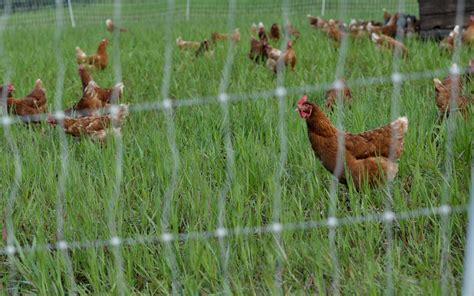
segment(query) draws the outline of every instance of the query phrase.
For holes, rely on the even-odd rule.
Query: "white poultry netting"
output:
[[[1,31],[14,30],[31,26],[55,26],[54,42],[59,46],[61,32],[65,27],[103,25],[105,19],[112,18],[117,25],[153,22],[157,17],[167,25],[162,38],[166,40],[164,69],[161,84],[161,99],[155,102],[140,102],[129,106],[132,114],[148,110],[162,110],[166,118],[165,124],[173,163],[170,183],[163,197],[161,233],[154,235],[140,235],[121,237],[117,229],[117,218],[113,213],[120,197],[120,188],[123,182],[123,145],[121,133],[115,133],[116,154],[114,188],[107,213],[109,236],[92,240],[71,241],[63,236],[64,196],[67,165],[69,158],[67,139],[64,133],[60,133],[62,166],[58,181],[58,196],[56,204],[58,241],[20,246],[14,239],[16,231],[12,222],[13,210],[21,179],[21,158],[18,147],[8,128],[20,121],[15,118],[3,115],[4,139],[12,148],[16,182],[2,195],[6,200],[6,242],[0,253],[8,256],[10,277],[17,272],[15,257],[21,254],[60,250],[66,263],[71,293],[77,292],[73,269],[74,263],[68,251],[78,249],[111,248],[115,259],[116,272],[115,277],[118,294],[125,294],[127,290],[123,274],[124,266],[121,250],[122,246],[150,244],[163,244],[169,267],[173,274],[172,292],[179,294],[184,283],[180,282],[180,269],[172,243],[178,241],[196,241],[217,239],[219,243],[218,253],[223,281],[222,293],[232,293],[227,267],[230,246],[225,238],[251,236],[257,234],[270,234],[275,237],[274,250],[284,249],[280,235],[285,232],[304,231],[320,228],[329,228],[330,255],[333,268],[331,293],[339,294],[341,289],[339,257],[336,246],[336,234],[338,227],[348,225],[356,226],[363,223],[383,223],[386,242],[386,284],[384,288],[389,296],[396,293],[391,259],[394,222],[420,217],[440,215],[443,239],[440,263],[442,271],[441,292],[448,295],[449,244],[448,223],[449,216],[469,211],[463,294],[472,295],[474,288],[474,230],[471,219],[474,212],[474,165],[471,174],[471,191],[470,204],[451,206],[447,182],[440,194],[440,203],[430,207],[394,212],[392,208],[392,187],[388,186],[384,212],[378,213],[338,217],[337,212],[338,189],[337,180],[333,180],[329,189],[330,204],[326,219],[281,223],[281,183],[288,156],[288,135],[284,125],[285,99],[290,95],[297,95],[326,89],[342,78],[347,64],[348,41],[344,37],[339,49],[337,67],[334,72],[336,81],[328,81],[319,84],[285,87],[284,75],[278,74],[276,88],[248,93],[232,93],[228,92],[231,70],[234,64],[235,44],[229,44],[225,65],[222,71],[218,92],[215,96],[182,98],[170,100],[170,86],[174,37],[171,30],[173,21],[190,21],[206,17],[226,21],[230,32],[235,26],[236,19],[252,9],[279,16],[283,23],[297,16],[311,14],[344,19],[349,17],[369,19],[381,16],[380,1],[312,1],[308,0],[294,1],[249,1],[243,5],[237,0],[224,1],[220,0],[198,1],[194,0],[142,1],[59,1],[43,4],[33,1],[4,1]],[[218,228],[195,232],[174,232],[169,228],[170,208],[179,175],[179,165],[180,153],[177,147],[173,108],[217,104],[221,107],[223,140],[226,157],[225,170],[225,181],[218,194]],[[226,208],[226,199],[234,178],[235,154],[231,134],[229,111],[232,104],[239,101],[264,100],[277,98],[279,117],[278,133],[280,145],[278,169],[274,177],[275,193],[272,198],[273,214],[268,224],[261,226],[247,226],[227,228],[225,224]],[[391,119],[399,117],[399,102],[401,84],[406,81],[429,79],[449,71],[453,75],[459,75],[459,68],[441,69],[416,73],[400,73],[401,54],[395,54],[392,63],[392,74],[387,77],[373,76],[348,81],[352,87],[387,84],[393,84]],[[456,131],[455,120],[449,117],[444,177],[448,181],[452,178],[451,174],[453,135]],[[59,64],[54,102],[55,109],[60,110],[60,102],[64,84],[65,63],[59,54],[56,59]],[[393,1],[385,1],[384,6],[389,11],[402,10],[416,15],[418,9],[415,1]],[[282,293],[282,257],[276,257],[274,282],[275,290]],[[116,81],[123,80],[120,59],[116,57],[113,69]],[[338,110],[336,127],[343,129],[342,110]],[[452,57],[453,64],[459,61],[459,54],[456,49]],[[338,141],[339,151],[343,150],[343,141]],[[118,55],[120,49],[116,44],[113,53]],[[119,35],[115,33],[113,38],[118,40]],[[342,157],[339,162],[342,167]]]

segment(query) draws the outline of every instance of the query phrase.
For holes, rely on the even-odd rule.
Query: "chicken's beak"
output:
[[[298,107],[294,109],[295,112],[299,112],[299,110],[300,112],[299,107]]]

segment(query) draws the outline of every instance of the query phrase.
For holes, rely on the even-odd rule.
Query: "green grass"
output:
[[[110,236],[108,218],[115,217],[119,237],[160,235],[164,199],[172,181],[173,165],[165,114],[160,110],[131,113],[123,126],[123,177],[117,202],[110,212],[116,174],[116,147],[113,139],[103,148],[87,138],[79,141],[67,137],[68,155],[64,212],[64,238],[68,241],[107,240]],[[409,116],[409,127],[397,177],[393,185],[393,210],[399,212],[440,206],[445,185],[452,205],[465,205],[468,201],[474,120],[457,117],[452,148],[452,179],[444,181],[447,136],[446,125],[436,126],[437,113],[432,82],[430,77],[403,82],[398,103],[399,114]],[[225,183],[226,158],[221,107],[216,103],[176,108],[172,111],[180,167],[172,196],[169,221],[172,234],[212,230],[218,227],[218,197]],[[225,205],[225,224],[227,228],[265,226],[272,222],[280,148],[278,98],[256,99],[229,103],[231,135],[235,155],[234,176]],[[290,294],[329,293],[333,273],[327,228],[282,232],[283,253],[276,250],[272,234],[256,234],[226,238],[229,248],[228,272],[231,290],[236,294],[269,294],[274,292],[275,261],[282,261],[282,289]],[[58,130],[47,125],[29,126],[15,123],[10,129],[21,157],[22,174],[14,207],[14,227],[18,245],[34,245],[56,242],[58,178],[61,173],[61,143]],[[11,80],[15,85],[17,96],[27,95],[37,77],[44,81],[51,111],[55,100],[58,67],[55,53],[63,55],[66,69],[61,104],[68,107],[80,98],[81,91],[74,58],[74,47],[79,46],[87,52],[95,50],[99,40],[108,35],[102,24],[65,28],[60,36],[61,48],[54,48],[54,27],[7,29],[3,36],[4,53],[0,73],[6,75],[6,64],[12,65]],[[329,210],[331,176],[314,156],[308,141],[305,123],[292,111],[301,94],[292,94],[284,98],[284,125],[288,143],[288,155],[281,181],[281,224],[326,219]],[[396,294],[440,294],[442,235],[439,215],[395,221],[392,259]],[[387,242],[382,223],[372,222],[338,227],[336,231],[336,250],[339,260],[341,293],[346,294],[381,294],[386,286],[385,267]],[[163,19],[145,23],[125,20],[124,24],[131,32],[120,37],[120,62],[125,90],[123,101],[131,104],[160,101],[164,62]],[[2,256],[1,273],[3,290],[12,283],[22,294],[63,295],[70,289],[66,265],[60,252],[37,251],[17,254],[14,262],[16,273],[12,274],[6,256]],[[219,241],[213,238],[172,242],[179,272],[179,280],[186,294],[217,294],[223,291]],[[159,242],[120,247],[127,294],[171,294],[172,275],[165,246]],[[292,21],[303,33],[295,45],[298,58],[296,71],[285,73],[285,87],[294,88],[310,84],[330,83],[333,79],[339,53],[325,36],[309,27],[303,11],[300,18],[292,14]],[[214,59],[198,58],[174,49],[169,95],[177,99],[217,95],[228,44],[217,44]],[[117,283],[113,247],[99,247],[69,250],[74,277],[80,294],[117,294]],[[253,64],[247,57],[249,24],[261,20],[268,24],[281,18],[280,14],[249,14],[236,19],[242,33],[231,71],[228,93],[246,93],[276,88],[276,78],[263,66]],[[392,83],[353,87],[354,103],[352,109],[345,109],[343,122],[346,129],[355,132],[380,126],[391,120]],[[375,49],[368,39],[350,42],[344,75],[349,80],[391,75],[392,59],[389,53]],[[360,216],[383,212],[386,196],[384,187],[358,193],[339,185],[337,217]],[[410,57],[400,65],[402,74],[448,68],[452,58],[438,49],[436,43],[407,40]],[[449,291],[458,295],[462,281],[466,213],[449,215]],[[201,40],[214,31],[226,29],[226,17],[199,17],[188,24],[179,19],[174,23],[172,36],[193,40]],[[5,209],[14,180],[14,154],[4,136],[0,146],[0,175],[1,208]],[[114,84],[114,56],[110,68],[92,75],[101,86]],[[313,101],[324,104],[322,90],[308,94]],[[461,58],[463,65],[472,55],[472,50],[463,47]],[[111,37],[111,51],[116,41]]]

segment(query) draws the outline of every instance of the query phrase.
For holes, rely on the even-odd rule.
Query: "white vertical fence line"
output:
[[[282,179],[285,169],[287,158],[287,136],[285,115],[286,113],[286,90],[284,86],[286,69],[283,59],[282,59],[277,62],[277,74],[275,94],[278,100],[278,128],[280,151],[279,159],[274,177],[275,190],[273,200],[273,204],[272,221],[274,229],[275,251],[276,260],[275,264],[274,283],[275,292],[279,294],[283,294],[282,285],[283,260],[287,259],[281,237],[281,211]],[[282,0],[281,4],[284,36],[280,49],[282,53],[286,50],[287,44],[290,39],[289,33],[286,29],[286,25],[289,24],[289,0]]]
[[[12,136],[10,124],[9,120],[4,120],[3,125],[4,136],[13,155],[14,171],[14,179],[9,193],[4,195],[8,196],[5,208],[4,225],[6,236],[6,251],[8,262],[8,268],[9,272],[7,276],[7,284],[6,291],[12,295],[18,295],[18,292],[16,280],[18,273],[15,261],[15,245],[16,241],[13,218],[14,206],[19,192],[22,175],[21,158],[18,147]],[[8,55],[5,51],[4,44],[4,33],[10,19],[12,7],[12,0],[7,0],[4,2],[3,13],[0,19],[0,56],[3,60],[5,68],[5,73],[3,79],[5,85],[10,82],[12,71],[12,67]],[[1,95],[2,105],[7,106],[7,91],[5,87]],[[7,114],[7,108],[1,108],[4,118],[9,118]]]
[[[392,210],[393,204],[393,181],[388,181],[386,187],[386,198],[384,202],[384,211],[387,218],[384,224],[384,230],[386,241],[385,264],[385,274],[386,280],[385,295],[391,296],[396,294],[394,280],[393,264],[394,266],[393,258],[394,250],[393,246],[394,242],[393,231],[393,214]],[[391,99],[390,113],[391,113],[390,119],[392,122],[400,116],[400,112],[399,108],[402,82],[400,71],[400,67],[402,54],[402,49],[398,47],[395,47],[393,52],[391,80],[393,87]],[[389,159],[392,161],[397,162],[395,155],[396,145],[397,143],[396,138],[398,131],[391,129],[391,138],[389,152]],[[398,3],[396,12],[405,12],[405,4],[404,0],[397,0]],[[404,39],[404,32],[397,27],[396,36],[396,40],[397,40],[403,43]]]
[[[325,11],[326,1],[324,0],[322,0],[321,9],[321,16],[324,16],[325,15]]]
[[[337,138],[337,158],[334,170],[334,175],[331,179],[329,194],[329,205],[328,216],[332,218],[334,222],[329,229],[329,251],[333,267],[332,268],[332,280],[331,287],[333,295],[340,295],[340,270],[338,254],[336,242],[337,238],[336,227],[337,222],[338,194],[338,177],[344,173],[345,153],[345,142],[344,133],[338,133]],[[335,79],[334,86],[341,86],[340,81],[344,75],[347,54],[349,47],[349,38],[348,34],[342,34],[337,62],[335,72]],[[344,111],[343,88],[338,87],[337,95],[336,116],[336,126],[339,131],[344,131]],[[340,0],[336,3],[338,4],[338,19],[343,20],[346,16],[347,0]]]
[[[462,290],[462,296],[470,296],[474,295],[474,149],[472,147],[471,152],[472,157],[471,164],[470,197],[468,211],[468,216],[467,237],[465,246],[464,265],[463,285]],[[470,146],[474,147],[474,143]]]
[[[174,112],[172,108],[172,102],[169,98],[170,81],[172,73],[173,53],[172,31],[174,18],[173,15],[175,4],[175,0],[167,0],[167,9],[165,29],[164,35],[165,43],[163,72],[161,88],[161,94],[162,102],[165,107],[165,113],[166,130],[168,142],[171,151],[172,163],[172,171],[170,183],[167,187],[163,197],[162,213],[161,220],[161,230],[164,235],[168,236],[171,231],[169,223],[169,217],[171,210],[172,200],[178,184],[179,171],[180,165],[180,157],[176,139],[176,129],[174,119]],[[179,268],[176,260],[176,256],[173,249],[173,242],[170,240],[165,240],[165,254],[167,262],[172,274],[172,293],[175,295],[181,295],[182,291]]]
[[[225,239],[226,234],[225,219],[225,213],[226,200],[230,192],[234,176],[234,170],[235,160],[231,134],[230,113],[226,92],[228,87],[235,54],[236,41],[229,39],[228,42],[227,58],[223,68],[219,88],[219,93],[222,116],[223,135],[226,154],[226,162],[224,183],[220,190],[218,200],[218,227],[216,231],[218,236],[220,251],[220,267],[223,279],[223,294],[228,295],[232,294],[229,283],[228,267],[228,263],[230,255],[230,249],[228,244]],[[229,35],[234,33],[236,7],[236,0],[228,0],[228,13],[227,20],[228,24],[227,29]]]
[[[68,4],[68,8],[71,24],[71,25],[74,29],[76,26],[73,12],[71,0],[67,0]]]
[[[124,266],[121,245],[122,242],[119,236],[117,226],[117,217],[116,213],[119,209],[119,203],[120,199],[123,174],[123,141],[120,128],[115,128],[115,116],[117,113],[112,112],[112,116],[113,136],[115,144],[115,178],[113,186],[113,191],[109,201],[107,216],[107,222],[110,235],[111,247],[114,258],[116,287],[116,293],[119,295],[124,295],[128,294],[128,288],[124,279]],[[114,30],[113,35],[113,70],[116,82],[122,81],[122,74],[120,56],[120,30]],[[113,5],[113,19],[120,28],[121,22],[122,5],[121,0],[114,0]],[[114,109],[118,112],[118,107]],[[116,102],[111,102],[112,104],[116,104]]]
[[[189,21],[190,17],[190,0],[186,0],[186,21]]]
[[[72,262],[69,253],[64,244],[66,240],[64,234],[64,219],[65,213],[64,208],[66,193],[66,182],[68,170],[68,166],[69,154],[68,145],[65,133],[60,125],[57,125],[56,128],[59,134],[61,155],[61,172],[58,176],[58,180],[56,204],[57,235],[58,247],[61,252],[64,261],[68,284],[68,294],[75,295],[77,292]],[[62,0],[56,0],[55,6],[56,18],[56,26],[54,36],[54,40],[55,48],[57,48],[56,55],[56,59],[58,66],[55,97],[54,104],[56,110],[62,110],[62,99],[64,87],[65,66],[61,50],[60,49],[61,37],[64,21],[64,10]]]
[[[445,159],[443,177],[442,193],[440,202],[442,207],[446,209],[441,216],[441,244],[442,248],[441,253],[440,267],[441,279],[441,295],[449,295],[453,288],[450,279],[452,276],[449,262],[450,260],[450,225],[449,221],[450,203],[450,182],[452,177],[453,163],[454,159],[453,150],[453,144],[456,131],[456,117],[455,111],[446,120],[446,128],[447,138],[445,146]],[[458,34],[455,39],[452,60],[453,65],[450,69],[449,77],[453,80],[448,110],[455,110],[457,109],[457,96],[461,94],[457,83],[453,82],[462,79],[460,75],[460,69],[459,65],[461,50],[461,34]],[[458,0],[456,6],[456,24],[462,28],[464,24],[464,16],[465,0]],[[448,111],[447,114],[452,113]]]

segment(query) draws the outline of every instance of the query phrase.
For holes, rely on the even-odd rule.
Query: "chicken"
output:
[[[471,59],[469,62],[469,63],[465,69],[464,72],[465,77],[469,80],[473,79],[474,73],[474,59]]]
[[[97,85],[97,84],[93,79],[91,75],[87,69],[81,64],[78,69],[79,74],[81,79],[82,86],[82,90],[84,93],[92,80],[94,83],[94,89],[97,93],[98,98],[103,102],[103,107],[107,103],[115,103],[116,100],[122,98],[124,86],[121,82],[116,84],[113,88],[103,88]]]
[[[111,32],[117,31],[122,32],[127,32],[128,30],[124,28],[116,27],[111,19],[107,19],[106,22],[106,26],[108,31]]]
[[[400,15],[399,13],[394,13],[390,18],[387,24],[384,25],[381,29],[381,33],[388,36],[393,37],[395,37],[397,32],[397,22]]]
[[[382,34],[382,35],[372,32],[371,35],[371,39],[376,45],[384,47],[393,51],[397,48],[400,50],[403,57],[406,58],[408,57],[408,50],[403,43],[388,36]]]
[[[96,90],[97,85],[92,79],[88,84],[84,90],[81,99],[73,107],[68,109],[64,111],[67,116],[71,116],[75,115],[78,117],[88,116],[91,115],[95,115],[97,110],[105,106],[105,104],[99,98],[98,93]]]
[[[384,8],[383,9],[383,14],[384,24],[387,24],[389,21],[392,15]]]
[[[328,109],[332,111],[333,111],[334,107],[334,105],[337,101],[338,93],[341,92],[341,98],[343,99],[344,103],[349,105],[352,101],[352,94],[345,81],[346,80],[339,80],[340,85],[336,85],[330,89],[326,92],[326,100],[325,104]]]
[[[395,37],[397,32],[397,22],[400,15],[401,14],[397,13],[392,15],[391,16],[389,20],[386,24],[382,26],[376,25],[375,26],[373,22],[369,22],[367,26],[367,31],[370,33],[376,33],[385,35],[391,37]]]
[[[277,23],[273,23],[270,30],[270,38],[275,41],[278,41],[280,38],[280,28],[278,24]]]
[[[439,45],[440,47],[441,48],[446,50],[451,51],[454,49],[455,41],[460,32],[460,28],[459,26],[455,26],[453,30],[453,31],[450,32],[448,36],[447,36],[442,40],[441,40]]]
[[[213,42],[220,40],[226,41],[227,40],[231,40],[235,42],[239,42],[241,38],[241,36],[238,28],[236,28],[232,34],[228,34],[216,32],[214,32],[211,34],[211,38]]]
[[[343,184],[348,184],[351,178],[354,185],[357,190],[362,189],[364,184],[372,186],[382,183],[387,180],[393,180],[397,174],[398,168],[397,161],[400,157],[403,149],[404,137],[408,127],[408,119],[405,117],[401,117],[391,123],[379,128],[360,133],[349,133],[336,129],[326,116],[316,104],[309,102],[305,95],[298,101],[296,110],[302,118],[306,121],[308,134],[312,148],[317,158],[319,158],[325,168],[334,175]],[[344,152],[345,160],[342,164],[342,170],[336,173],[336,169],[338,150],[338,135],[343,137]]]
[[[20,99],[15,99],[9,95],[14,90],[13,86],[8,88],[7,99],[7,109],[9,113],[17,115],[21,117],[24,122],[36,123],[40,122],[40,114],[47,112],[47,101],[44,87],[42,82],[39,78],[35,83],[34,89],[25,97]]]
[[[474,104],[474,98],[462,95],[464,88],[462,80],[459,75],[445,77],[444,81],[440,81],[437,77],[433,79],[436,95],[435,99],[437,107],[440,112],[440,120],[445,114],[449,115],[452,111],[460,111],[465,118],[467,117],[468,113],[468,109],[470,104]],[[450,100],[453,96],[455,103],[453,107],[450,103]],[[454,110],[450,109],[455,106]]]
[[[466,28],[463,33],[462,36],[462,42],[470,44],[470,43],[474,43],[474,15],[471,15],[468,20]]]
[[[314,28],[318,28],[322,29],[326,22],[326,21],[320,17],[316,16],[312,16],[308,14],[307,17],[310,25],[314,27]]]
[[[213,51],[211,50],[211,46],[209,41],[206,39],[200,43],[200,46],[195,53],[196,57],[202,56],[203,55],[207,57],[209,57],[213,56]]]
[[[296,63],[296,55],[294,50],[292,46],[292,41],[288,41],[286,50],[282,53],[278,50],[273,49],[271,46],[267,45],[265,47],[268,57],[267,63],[267,67],[275,73],[279,70],[279,65],[291,66],[291,70],[294,70]]]
[[[413,16],[406,16],[405,18],[406,20],[406,24],[404,30],[404,32],[405,36],[410,37],[416,36],[415,35],[418,30],[419,32],[419,24],[417,19]]]
[[[249,29],[249,31],[252,35],[253,34],[257,33],[258,29],[258,28],[257,26],[254,22]]]
[[[104,38],[100,43],[96,53],[94,55],[88,56],[78,47],[76,47],[76,59],[78,64],[86,64],[94,67],[101,70],[107,67],[108,63],[108,56],[106,48],[107,48],[108,42],[108,38]]]
[[[288,22],[285,27],[285,31],[287,32],[290,37],[294,37],[296,41],[300,36],[300,33],[292,24]]]
[[[258,36],[260,41],[263,41],[268,42],[268,38],[266,33],[265,28],[262,22],[261,21],[258,25]]]
[[[367,32],[365,31],[367,24],[366,22],[361,21],[357,21],[354,19],[352,19],[348,27],[350,35],[353,37],[355,37],[366,36]]]
[[[47,123],[54,125],[59,124],[63,129],[65,133],[75,137],[90,136],[101,143],[105,143],[109,127],[112,127],[116,130],[120,130],[121,127],[125,118],[128,114],[128,105],[120,104],[122,105],[113,107],[118,111],[105,115],[98,115],[76,118],[66,117],[57,119],[50,114],[47,119]]]
[[[260,41],[253,37],[251,37],[250,42],[250,51],[248,55],[249,58],[257,63],[266,61],[268,57],[268,55],[266,49],[267,44],[266,41]]]
[[[176,40],[176,45],[177,43],[178,48],[182,50],[187,49],[197,50],[200,47],[201,43],[196,41],[184,41],[180,35]]]
[[[323,31],[326,32],[327,36],[331,39],[335,41],[337,46],[339,46],[344,34],[346,34],[341,32],[337,24],[334,20],[329,20],[325,28],[323,28]]]
[[[79,68],[79,72],[81,79],[82,83],[83,95],[79,102],[72,107],[64,111],[67,116],[72,116],[74,112],[77,116],[84,116],[92,114],[98,109],[103,108],[107,106],[107,104],[114,103],[122,97],[124,87],[123,83],[118,83],[112,88],[100,88],[82,64]]]

